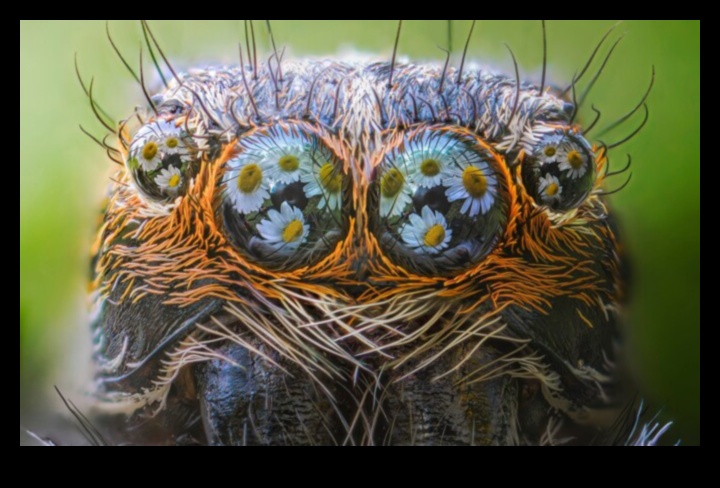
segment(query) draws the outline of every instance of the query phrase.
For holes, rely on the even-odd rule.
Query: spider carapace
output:
[[[128,442],[176,444],[523,444],[587,443],[612,437],[614,413],[623,404],[613,374],[622,288],[622,252],[600,188],[607,174],[606,147],[590,143],[574,120],[576,109],[569,92],[525,83],[469,65],[459,69],[430,64],[306,61],[278,63],[274,61],[175,73],[162,92],[148,98],[149,104],[119,126],[121,165],[112,183],[94,258],[94,334],[98,405],[121,426]]]

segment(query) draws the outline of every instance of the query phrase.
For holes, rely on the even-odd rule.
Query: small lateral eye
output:
[[[223,195],[222,215],[227,236],[237,250],[255,264],[282,271],[313,264],[327,255],[347,232],[342,210],[346,199],[348,179],[344,173],[342,163],[320,137],[303,127],[292,124],[278,125],[243,136],[238,144],[238,153],[227,162],[222,181]]]
[[[131,143],[127,160],[127,166],[137,187],[144,196],[152,200],[162,202],[171,202],[186,192],[190,180],[197,174],[198,167],[196,156],[196,150],[191,139],[184,131],[165,121],[157,121],[145,125],[138,130]]]
[[[480,262],[494,247],[505,227],[509,206],[508,182],[498,155],[471,135],[444,129],[423,129],[406,134],[401,144],[388,152],[376,170],[373,195],[377,200],[375,233],[384,252],[399,265],[432,276],[445,275],[464,270]]]
[[[588,197],[594,186],[596,179],[596,169],[593,153],[589,144],[583,137],[568,131],[559,129],[544,136],[523,163],[522,176],[524,186],[537,205],[545,206],[555,211],[564,212],[580,206]]]

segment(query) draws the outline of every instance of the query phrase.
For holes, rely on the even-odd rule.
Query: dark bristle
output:
[[[465,61],[469,45],[473,31],[475,26],[476,20],[473,20],[470,28],[466,42],[464,48],[457,79],[457,83],[459,84],[461,80]]]
[[[648,88],[638,104],[630,111],[626,114],[614,122],[609,125],[601,131],[600,136],[606,133],[615,128],[627,120],[635,114],[645,103],[653,88],[655,79],[655,69],[653,65],[652,69],[651,78]]]
[[[148,103],[157,117],[158,111],[147,90],[144,81],[143,55],[142,47],[141,46],[139,52],[140,74],[140,84],[142,88],[143,93]]]
[[[511,55],[514,67],[516,83],[516,92],[514,104],[509,118],[507,124],[509,125],[514,117],[516,113],[519,103],[521,87],[520,76],[518,64],[514,53],[508,44],[504,44],[507,49]]]
[[[590,82],[585,89],[585,90],[580,98],[580,107],[582,105],[606,67],[608,62],[612,56],[613,52],[624,37],[622,34],[615,42],[611,47],[603,62],[591,81]],[[579,80],[579,76],[575,81]]]
[[[542,20],[542,28],[543,50],[542,73],[541,78],[540,93],[540,97],[544,93],[546,79],[547,61],[547,42],[546,21]]]
[[[580,72],[577,76],[573,78],[573,83],[579,82],[584,75],[593,61],[595,57],[607,38],[613,31],[619,23],[616,23],[606,32],[598,43],[595,47],[586,63],[580,71]],[[560,94],[561,97],[567,94],[571,88],[571,84],[563,90]]]
[[[626,137],[619,141],[608,145],[608,149],[612,149],[618,147],[632,139],[635,136],[643,129],[647,122],[649,118],[649,110],[646,102],[643,106],[645,113],[643,120],[639,126],[631,133]]]
[[[388,82],[387,87],[390,88],[392,87],[392,82],[397,53],[399,42],[402,25],[402,20],[399,20],[394,45],[392,57],[390,70]]]
[[[149,37],[147,29],[145,22],[141,20],[141,25],[145,42],[151,57],[153,64],[163,83],[166,88],[169,87],[167,81],[157,60],[151,43]],[[142,78],[142,72],[141,75]]]
[[[183,84],[177,73],[169,62],[158,42],[147,21],[143,21],[147,32],[152,40],[161,57],[168,68],[179,85]]]
[[[132,68],[121,53],[119,49],[115,43],[111,35],[109,27],[109,21],[106,21],[106,31],[107,37],[113,49],[125,67],[134,79],[140,84],[140,79],[136,72]]]
[[[248,84],[245,74],[244,63],[242,53],[242,47],[239,43],[239,53],[241,73],[242,78],[244,86],[248,95],[249,100],[252,106],[258,120],[261,120],[260,114],[252,93]]]
[[[277,80],[281,83],[283,82],[283,78],[281,66],[281,57],[278,56],[278,52],[275,41],[270,22],[269,20],[266,20],[266,24],[271,41],[274,53],[278,63],[277,72],[278,70],[277,76]]]

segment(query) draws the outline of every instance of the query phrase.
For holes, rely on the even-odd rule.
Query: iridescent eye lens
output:
[[[288,270],[314,263],[326,256],[345,234],[346,227],[342,212],[346,178],[343,172],[342,163],[319,137],[296,125],[278,125],[249,134],[238,143],[238,154],[227,162],[227,167],[223,177],[223,219],[228,236],[238,250],[254,263],[281,270]]]
[[[504,229],[508,213],[508,188],[506,179],[499,169],[500,158],[469,134],[460,134],[447,130],[423,130],[406,135],[401,144],[388,153],[378,168],[375,180],[375,197],[379,199],[376,234],[383,250],[400,265],[430,275],[446,274],[465,269],[481,261],[491,250]]]
[[[171,124],[164,121],[158,121],[143,126],[136,134],[131,143],[127,161],[127,165],[133,177],[134,182],[143,195],[149,199],[164,202],[169,202],[182,195],[186,190],[190,179],[197,173],[198,167],[195,155],[196,150],[191,140],[184,131]]]
[[[580,136],[562,130],[558,130],[544,136],[537,145],[532,153],[523,163],[522,177],[524,186],[538,205],[542,205],[556,211],[567,211],[577,207],[584,202],[594,187],[596,176],[595,164],[592,151],[586,140]]]

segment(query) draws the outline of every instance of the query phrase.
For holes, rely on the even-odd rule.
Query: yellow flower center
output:
[[[319,180],[322,186],[330,193],[337,193],[341,190],[342,182],[342,173],[331,163],[326,163],[319,169]]]
[[[168,187],[171,188],[177,188],[181,182],[181,178],[179,174],[173,174],[169,180],[168,183]]]
[[[435,176],[440,173],[440,165],[438,161],[433,159],[426,159],[420,164],[420,169],[423,175],[428,176]]]
[[[553,197],[557,195],[559,190],[559,186],[557,183],[553,182],[549,184],[548,185],[545,190],[545,194],[550,197]]]
[[[286,226],[282,234],[282,237],[285,243],[290,243],[295,241],[301,237],[303,233],[303,223],[299,220],[293,220]]]
[[[402,189],[405,183],[405,179],[401,172],[397,168],[392,168],[384,174],[381,180],[381,193],[386,198],[391,198],[396,196]]]
[[[238,188],[242,193],[249,194],[254,193],[260,186],[262,182],[263,174],[262,170],[257,164],[251,163],[242,168],[239,175],[237,184]]]
[[[166,140],[166,146],[169,148],[176,148],[179,144],[179,143],[178,139],[174,137],[171,137]]]
[[[296,171],[299,167],[299,162],[298,158],[292,155],[283,155],[278,161],[278,165],[282,171],[287,172],[291,172]]]
[[[543,152],[546,157],[554,157],[557,151],[556,147],[552,146],[549,146],[545,147]]]
[[[580,169],[583,164],[583,157],[577,150],[573,150],[568,153],[567,158],[568,162],[573,169]]]
[[[488,183],[483,171],[476,167],[472,166],[468,166],[463,172],[462,181],[465,188],[470,196],[477,198],[484,196],[488,188]]]
[[[158,151],[158,144],[152,141],[147,143],[146,143],[142,150],[142,157],[146,160],[152,160],[156,155]]]
[[[424,245],[431,247],[436,247],[440,245],[444,241],[446,234],[445,230],[442,225],[436,224],[429,229],[425,235],[424,240]]]

